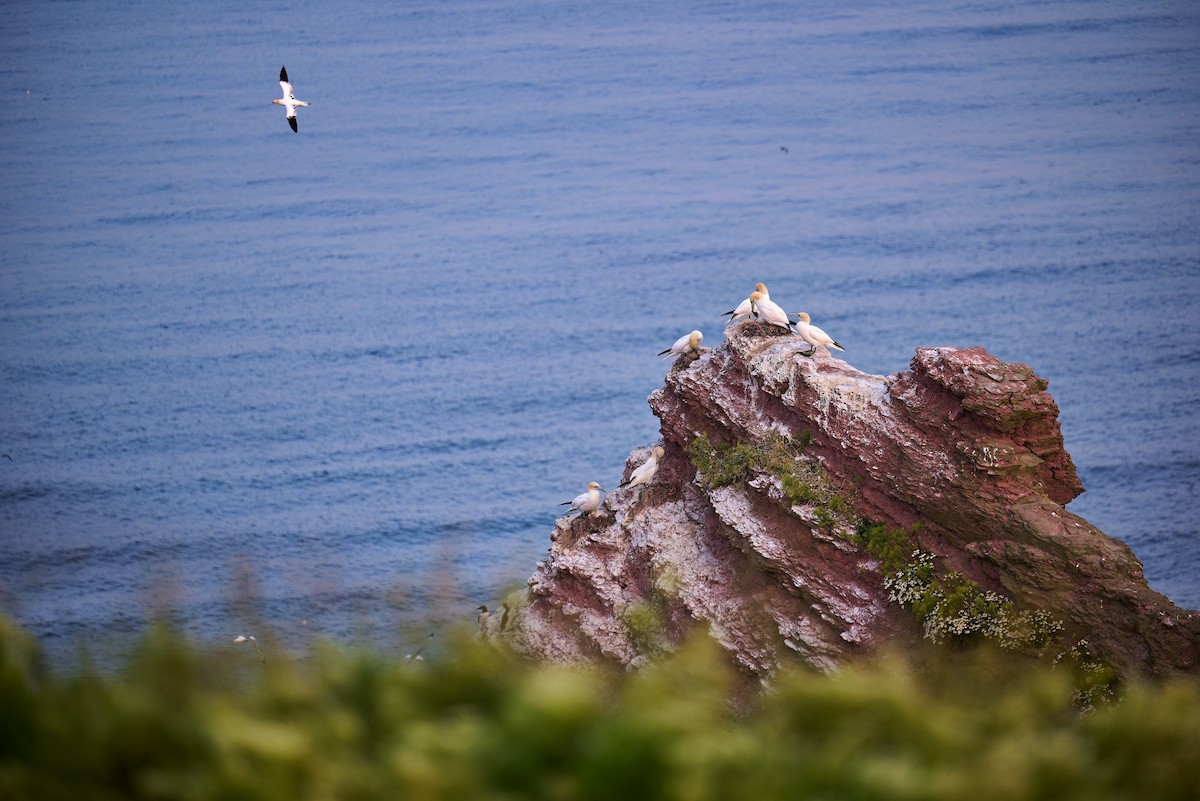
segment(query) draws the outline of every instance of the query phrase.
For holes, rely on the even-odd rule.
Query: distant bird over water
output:
[[[676,357],[692,352],[699,352],[701,349],[701,344],[703,340],[703,335],[699,330],[695,330],[681,337],[675,342],[671,348],[662,351],[657,354],[665,359]]]
[[[424,661],[422,653],[432,641],[435,635],[431,632],[426,639],[418,649],[413,654],[406,654],[404,658],[407,660]]]
[[[811,325],[811,317],[805,311],[794,315],[798,318],[796,324],[796,330],[800,337],[812,346],[812,353],[819,347],[834,348],[842,351],[846,350],[819,327]]]
[[[587,485],[587,491],[575,497],[572,501],[564,502],[558,505],[567,505],[583,514],[587,514],[595,510],[599,506],[603,489],[597,482],[593,481]]]
[[[296,113],[296,107],[307,107],[311,103],[304,101],[300,101],[296,99],[286,71],[286,67],[281,67],[280,81],[283,97],[272,101],[273,104],[284,106],[286,110],[287,121],[294,132],[298,132]]]
[[[252,645],[260,660],[264,663],[266,662],[265,656],[259,648],[256,638],[252,635],[239,635],[232,640],[236,644],[243,644],[248,642]]]

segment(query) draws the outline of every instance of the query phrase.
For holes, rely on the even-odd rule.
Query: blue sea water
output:
[[[1188,2],[555,2],[528,0],[159,4],[66,1],[5,4],[0,38],[0,420],[0,492],[0,607],[59,653],[128,639],[161,613],[202,641],[221,643],[250,628],[289,644],[315,633],[411,647],[405,620],[474,619],[472,609],[523,583],[544,551],[558,506],[592,480],[614,486],[629,451],[658,437],[646,400],[667,369],[653,355],[693,327],[718,344],[723,313],[761,279],[787,310],[806,310],[846,346],[849,363],[879,375],[904,370],[918,345],[982,346],[1047,378],[1086,491],[1069,508],[1133,547],[1152,586],[1188,608],[1200,607],[1198,404],[1200,392],[1200,7]],[[296,135],[273,100],[282,63],[303,101]]]

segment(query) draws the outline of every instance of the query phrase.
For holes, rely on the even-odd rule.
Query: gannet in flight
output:
[[[657,459],[664,455],[665,451],[660,445],[653,448],[649,459],[632,472],[628,481],[621,485],[631,487],[649,483],[653,478],[657,469]]]
[[[817,347],[835,348],[841,351],[846,350],[824,331],[820,328],[810,324],[811,319],[808,313],[802,312],[794,315],[798,318],[796,324],[796,331],[804,340],[812,346],[812,352],[816,351]]]
[[[558,505],[567,505],[583,514],[587,514],[595,510],[599,505],[601,501],[600,493],[604,490],[597,482],[593,481],[587,485],[587,492],[579,495],[569,502],[564,502]]]
[[[742,317],[751,317],[753,312],[751,300],[748,298],[742,301],[734,310],[726,312],[723,316],[730,316],[729,322],[731,323]],[[765,284],[760,282],[755,285],[755,290],[765,299],[769,299],[769,293]]]
[[[425,641],[414,653],[405,655],[406,660],[424,661],[424,658],[421,654],[432,641],[435,635],[431,632]]]
[[[761,293],[756,291],[749,297],[754,314],[758,319],[791,331],[791,322],[783,309]]]
[[[693,351],[698,352],[701,350],[701,344],[703,340],[703,335],[699,330],[695,330],[681,337],[674,343],[672,347],[656,354],[666,359],[677,357]]]
[[[259,648],[256,638],[252,635],[239,635],[232,640],[236,644],[243,644],[247,642],[250,642],[261,661],[265,663],[265,656]]]
[[[287,121],[294,132],[298,132],[296,113],[296,108],[310,106],[309,102],[296,100],[293,89],[289,82],[285,66],[281,68],[280,81],[283,97],[272,101],[273,104],[284,106],[286,110]]]

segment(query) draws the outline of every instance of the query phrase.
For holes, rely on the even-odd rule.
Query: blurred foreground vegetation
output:
[[[265,645],[266,663],[238,646],[198,650],[162,629],[151,633],[118,676],[86,670],[65,677],[41,670],[36,645],[23,633],[0,617],[0,798],[9,799],[803,799],[1200,799],[1200,688],[1195,681],[1124,686],[1120,701],[1082,714],[1071,700],[1076,685],[1066,671],[974,653],[921,663],[895,656],[826,676],[800,671],[781,673],[768,691],[755,690],[728,666],[716,647],[704,636],[652,668],[635,675],[524,663],[464,638],[435,661],[398,661],[324,645],[301,660],[278,657]]]

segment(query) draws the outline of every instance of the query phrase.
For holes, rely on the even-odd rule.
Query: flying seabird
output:
[[[656,354],[662,356],[663,360],[683,355],[690,352],[699,352],[701,349],[701,344],[703,340],[703,335],[699,330],[695,330],[681,337],[670,348]]]
[[[812,352],[816,351],[817,347],[834,348],[842,351],[846,350],[824,331],[820,328],[810,324],[811,320],[810,315],[804,312],[793,315],[798,318],[796,324],[796,331],[804,340],[812,346]]]
[[[426,639],[418,649],[414,653],[405,655],[405,660],[424,661],[424,658],[421,654],[432,641],[434,637],[434,633],[430,633]]]
[[[666,453],[661,446],[655,446],[652,450],[649,459],[632,472],[628,481],[620,486],[627,486],[631,487],[649,483],[653,478],[657,469],[657,460]]]
[[[296,99],[291,85],[289,81],[285,67],[281,67],[280,81],[283,97],[272,101],[273,104],[284,106],[286,110],[287,121],[294,132],[298,132],[296,113],[296,107],[308,107],[311,103],[304,101],[300,101]]]
[[[751,317],[753,312],[751,300],[748,298],[742,301],[734,310],[726,312],[723,316],[730,316],[729,322],[731,323],[742,317]],[[769,293],[765,284],[760,282],[755,285],[755,291],[759,292],[763,298],[769,299]]]
[[[791,331],[791,323],[783,309],[760,292],[756,291],[749,298],[755,317],[768,323]]]
[[[243,644],[247,642],[250,642],[261,661],[264,663],[266,662],[265,657],[259,647],[256,638],[252,635],[239,635],[232,640],[236,644]]]
[[[597,482],[593,481],[587,485],[587,491],[575,497],[572,501],[564,502],[558,505],[567,505],[583,514],[587,514],[595,510],[599,505],[601,501],[601,491],[605,491]]]

